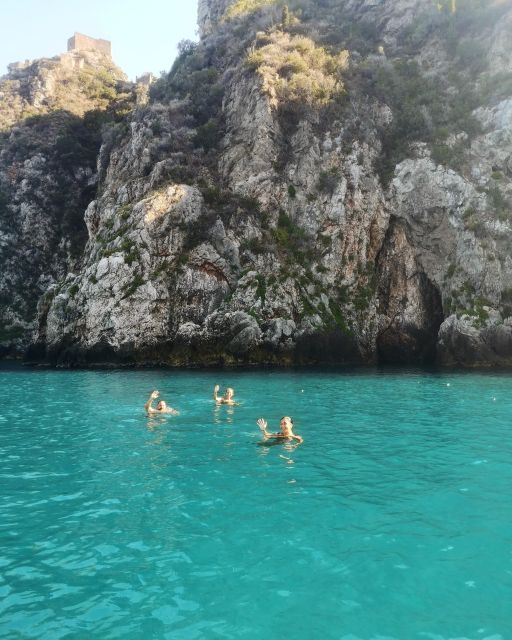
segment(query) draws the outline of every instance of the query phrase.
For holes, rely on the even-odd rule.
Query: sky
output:
[[[157,75],[162,71],[169,70],[176,55],[178,42],[183,39],[197,40],[197,0],[0,0],[0,76],[7,73],[7,64],[12,62],[54,56],[67,50],[67,40],[76,31],[95,38],[111,40],[113,60],[132,80],[148,70]]]

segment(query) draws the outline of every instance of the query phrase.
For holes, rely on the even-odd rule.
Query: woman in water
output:
[[[234,388],[226,388],[224,395],[221,398],[218,394],[220,387],[219,385],[215,385],[213,394],[213,398],[217,405],[225,404],[232,406],[239,406],[239,404],[233,400],[234,394]]]
[[[152,402],[159,397],[159,391],[154,390],[151,394],[148,400],[145,405],[145,410],[149,415],[166,414],[179,415],[178,411],[172,408],[167,406],[166,401],[160,400],[155,408],[152,407]]]
[[[303,438],[293,433],[293,419],[285,415],[280,421],[280,427],[281,431],[278,433],[269,433],[267,430],[268,422],[261,417],[257,422],[257,423],[265,439],[271,438],[280,439],[284,441],[297,440],[300,445],[303,441]]]

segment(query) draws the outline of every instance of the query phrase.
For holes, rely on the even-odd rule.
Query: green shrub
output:
[[[18,339],[23,338],[27,331],[22,327],[18,325],[13,326],[0,326],[0,342],[5,342]]]
[[[179,164],[181,165],[176,165],[166,170],[165,175],[162,176],[162,182],[169,181],[179,184],[193,185],[195,183],[197,171],[193,166],[186,164]]]
[[[215,186],[207,186],[209,187],[204,187],[201,191],[206,204],[211,205],[221,206],[227,204],[231,198],[231,194]]]
[[[140,273],[136,273],[131,283],[125,286],[124,291],[123,299],[130,297],[137,291],[137,289],[145,283],[144,279]]]
[[[239,206],[246,211],[251,214],[261,214],[261,208],[260,203],[257,198],[252,197],[248,196],[237,196]]]
[[[150,91],[151,100],[168,101],[175,99],[189,99],[189,111],[195,122],[196,126],[206,125],[210,120],[218,119],[220,124],[221,109],[224,92],[224,87],[219,77],[219,72],[212,66],[211,61],[204,48],[189,42],[182,50],[169,73],[156,82]]]
[[[258,255],[266,253],[268,249],[263,241],[256,237],[254,237],[242,243],[240,247],[242,251],[246,249],[252,253]]]
[[[484,230],[485,227],[482,221],[475,216],[471,216],[465,220],[465,228],[470,231],[478,235],[480,233]]]
[[[136,243],[132,240],[128,238],[124,238],[120,246],[120,250],[125,253],[130,253],[132,249],[135,245]]]
[[[263,88],[275,106],[284,103],[289,105],[295,103],[315,107],[325,105],[344,90],[340,73],[347,68],[349,56],[347,50],[333,56],[323,48],[316,46],[312,40],[304,36],[294,36],[282,31],[275,31],[268,34],[259,34],[255,47],[247,56],[247,65],[261,76]]]
[[[223,135],[223,130],[217,118],[213,118],[204,124],[197,127],[196,133],[194,139],[194,147],[202,147],[207,152],[211,149],[217,148]]]
[[[261,300],[263,306],[265,304],[266,294],[266,282],[265,277],[259,274],[256,276],[256,280],[257,284],[256,293],[257,297]]]
[[[476,297],[469,300],[471,306],[468,308],[457,308],[457,316],[467,315],[473,318],[473,325],[481,329],[489,318],[489,313],[484,307],[492,306],[486,298]]]
[[[479,99],[466,81],[454,72],[444,82],[424,76],[416,61],[397,60],[384,64],[369,62],[362,66],[360,72],[363,91],[391,107],[393,114],[392,124],[381,127],[382,151],[375,165],[386,187],[393,176],[396,165],[409,155],[411,143],[419,141],[433,144],[432,156],[438,162],[459,168],[464,158],[464,147],[469,145],[470,138],[481,131],[481,126],[472,113],[479,103]],[[446,142],[449,133],[466,132],[469,140],[449,147]],[[455,83],[457,91],[451,90]]]
[[[224,15],[224,19],[231,19],[239,17],[245,14],[253,13],[266,6],[269,6],[275,4],[276,0],[237,0],[229,6]]]
[[[329,300],[329,309],[331,313],[338,328],[345,333],[351,333],[349,328],[346,320],[343,315],[342,308],[333,300]]]
[[[141,257],[141,255],[139,249],[135,247],[131,249],[129,253],[125,255],[124,260],[127,265],[130,266],[135,262],[139,262]]]
[[[318,191],[325,193],[332,195],[340,183],[342,178],[340,170],[336,168],[332,168],[328,171],[322,171],[319,176],[318,185]]]
[[[158,279],[163,274],[167,273],[170,269],[170,264],[166,261],[164,261],[154,269],[151,275],[151,279],[154,280]]]
[[[159,137],[162,133],[163,128],[161,123],[159,120],[155,120],[150,123],[150,127],[152,132],[155,137]]]
[[[291,21],[290,11],[288,5],[284,5],[282,9],[282,17],[281,22],[283,27],[285,28],[289,26]]]
[[[330,249],[332,245],[332,237],[329,235],[319,234],[318,237],[318,241],[322,246],[325,249]]]
[[[510,201],[504,196],[499,186],[495,185],[487,189],[487,194],[491,205],[497,214],[505,214],[507,217],[512,211],[512,205]]]
[[[306,234],[304,230],[293,222],[287,214],[282,210],[279,211],[277,228],[271,230],[271,234],[273,239],[279,250],[285,254],[287,260],[305,266],[311,263],[315,258],[317,254],[316,249],[311,247]]]
[[[272,233],[274,239],[277,244],[283,248],[288,247],[289,243],[289,233],[287,229],[278,227],[278,228],[273,230]]]
[[[465,144],[448,145],[444,144],[433,144],[431,155],[435,163],[450,167],[456,170],[462,166],[464,160],[465,150]]]
[[[7,193],[7,190],[5,190],[0,187],[0,215],[2,215],[6,213],[8,205],[9,205],[9,197]]]
[[[124,221],[128,220],[132,214],[133,209],[133,205],[129,204],[126,204],[119,207],[118,212],[119,217]]]
[[[311,303],[308,297],[307,297],[305,293],[301,293],[301,300],[303,308],[302,315],[305,317],[310,317],[316,315],[317,311],[316,309]]]

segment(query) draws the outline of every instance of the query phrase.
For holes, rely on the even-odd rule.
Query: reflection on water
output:
[[[167,419],[163,416],[153,415],[147,416],[146,422],[146,427],[149,431],[153,431],[159,427],[163,426],[168,424]]]
[[[214,415],[214,420],[215,424],[233,424],[235,415],[235,411],[236,407],[228,405],[219,405],[215,404],[213,409]]]

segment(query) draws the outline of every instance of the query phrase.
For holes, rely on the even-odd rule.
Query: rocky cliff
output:
[[[184,43],[173,69],[153,86],[149,104],[133,110],[115,138],[106,136],[98,156],[93,198],[86,208],[87,241],[74,264],[60,260],[68,275],[51,285],[39,301],[39,330],[30,354],[59,363],[97,362],[190,364],[394,362],[476,366],[512,364],[512,261],[510,257],[512,177],[512,55],[509,49],[512,15],[509,3],[472,0],[437,4],[418,0],[340,0],[273,2],[269,0],[201,0],[199,6],[201,43]]]
[[[96,162],[102,138],[102,128],[128,107],[122,101],[130,96],[132,89],[126,84],[124,74],[107,58],[93,52],[70,52],[54,58],[10,65],[9,74],[0,80],[0,355],[20,355],[30,343],[37,328],[37,302],[50,285],[64,278],[67,272],[78,267],[87,237],[83,214],[85,208],[96,192],[97,177]]]

